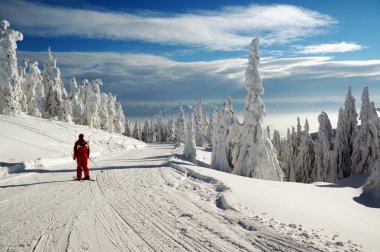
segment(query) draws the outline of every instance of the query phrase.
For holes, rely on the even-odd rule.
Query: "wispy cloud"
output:
[[[301,46],[297,46],[297,53],[302,54],[319,54],[338,53],[345,52],[358,51],[363,49],[364,47],[363,46],[356,43],[342,42],[338,43],[322,44],[317,45]]]
[[[263,44],[269,45],[274,44],[285,44],[323,33],[336,22],[332,17],[318,12],[290,5],[255,5],[235,7],[228,7],[215,11],[196,11],[180,14],[156,12],[142,12],[138,13],[126,12],[117,12],[109,10],[80,9],[14,0],[0,1],[0,16],[11,21],[24,33],[29,35],[50,37],[57,36],[73,36],[93,38],[103,38],[117,40],[135,40],[165,44],[178,44],[194,46],[212,50],[236,50],[245,49],[253,37],[260,37]]]
[[[243,80],[247,59],[242,58],[209,61],[179,62],[164,57],[146,54],[138,54],[107,52],[62,52],[52,53],[58,58],[58,63],[66,83],[73,75],[80,80],[85,78],[92,79],[99,78],[103,80],[105,89],[117,94],[119,98],[126,102],[157,101],[169,101],[188,100],[200,98],[207,100],[214,100],[223,99],[229,94],[233,95],[235,99],[242,99],[245,95]],[[316,84],[308,89],[310,93],[316,93],[309,89],[315,89],[315,85],[329,85],[334,82],[347,83],[343,85],[344,89],[337,93],[331,93],[327,96],[323,95],[303,98],[302,90],[295,90],[292,96],[277,93],[275,98],[268,89],[264,98],[268,103],[281,102],[288,103],[292,101],[311,102],[336,101],[338,96],[344,96],[346,87],[352,83],[352,78],[361,78],[360,83],[365,83],[369,81],[380,81],[380,60],[358,61],[336,61],[329,57],[302,57],[297,58],[261,59],[260,71],[264,81],[264,86],[273,88],[274,85],[287,85],[292,82],[292,88],[299,86],[305,90],[306,84],[312,81]],[[19,59],[27,58],[39,61],[41,66],[47,57],[47,52],[27,52],[19,51],[18,55]]]

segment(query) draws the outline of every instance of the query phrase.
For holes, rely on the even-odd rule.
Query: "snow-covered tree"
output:
[[[110,93],[108,93],[108,99],[107,103],[108,111],[108,122],[109,124],[107,128],[108,128],[108,132],[115,132],[114,117],[115,119],[116,113],[116,97],[115,97]]]
[[[293,182],[297,181],[295,179],[294,165],[293,160],[293,153],[292,136],[290,132],[290,130],[288,127],[287,132],[287,136],[286,140],[284,144],[284,148],[283,150],[284,156],[283,158],[284,164],[283,168],[284,176],[287,181]]]
[[[281,146],[281,138],[280,134],[278,130],[274,130],[273,133],[273,138],[272,142],[274,146],[277,151],[278,155],[281,156],[282,149]]]
[[[166,126],[167,130],[167,141],[172,142],[175,140],[175,125],[173,117],[170,119],[169,119]]]
[[[212,116],[212,147],[213,145],[212,152],[211,167],[214,169],[226,172],[231,172],[233,167],[232,154],[233,148],[236,141],[236,133],[238,125],[237,124],[237,119],[234,115],[233,110],[231,97],[228,97],[227,101],[222,108],[218,111],[214,109]]]
[[[143,128],[141,132],[141,140],[147,143],[151,142],[150,129],[149,121],[147,119],[144,124]]]
[[[10,23],[3,19],[0,23],[0,113],[11,115],[15,115],[21,112],[22,109],[21,102],[23,95],[20,77],[18,72],[16,52],[17,46],[16,42],[22,40],[24,36],[20,32],[9,29]]]
[[[70,88],[69,99],[71,103],[73,120],[76,124],[83,124],[84,122],[83,118],[84,110],[84,106],[82,101],[80,98],[80,89],[78,86],[76,79],[73,76],[70,80]]]
[[[133,136],[132,135],[131,127],[130,123],[128,119],[126,119],[125,128],[125,132],[124,134],[129,137]]]
[[[331,159],[332,138],[333,134],[331,124],[327,114],[323,110],[318,117],[319,127],[318,134],[318,138],[315,149],[315,163],[312,177],[313,181],[327,181],[336,182],[331,180],[328,175],[330,174],[331,166]]]
[[[185,139],[185,121],[183,107],[183,103],[181,102],[179,106],[179,111],[178,116],[175,127],[175,132],[176,142],[179,143],[183,143]]]
[[[100,87],[104,83],[99,79],[97,79],[92,81],[91,85],[87,85],[86,99],[85,108],[86,106],[85,114],[86,120],[88,125],[92,128],[96,128],[100,129],[101,127],[100,118],[98,112],[99,107],[101,102]],[[115,105],[114,103],[112,108],[115,112],[113,117],[109,118],[113,120],[116,114]],[[112,125],[114,125],[114,121],[111,121]]]
[[[195,132],[196,146],[200,146],[202,147],[206,145],[206,139],[208,124],[206,120],[206,116],[203,111],[202,105],[202,101],[198,99],[197,103],[196,108],[194,115],[194,121],[195,125],[194,126]]]
[[[65,89],[61,78],[61,74],[59,69],[57,66],[57,58],[53,58],[50,48],[48,50],[48,58],[45,64],[43,72],[43,81],[45,89],[45,110],[52,118],[56,117],[60,120],[63,120],[65,116],[63,102],[67,95],[67,91]]]
[[[196,154],[195,141],[194,122],[193,111],[192,113],[191,111],[190,116],[187,126],[186,136],[184,148],[184,157],[185,159],[190,161],[191,162],[195,162],[196,160]]]
[[[27,74],[26,70],[28,66],[29,60],[27,59],[23,59],[19,67],[19,78],[22,95],[20,101],[20,105],[22,112],[27,113],[29,113],[28,105],[28,101],[27,94],[28,92],[30,94],[29,90],[27,90],[26,76]]]
[[[125,131],[125,123],[126,121],[125,116],[123,111],[122,106],[120,102],[117,102],[116,105],[116,112],[114,120],[115,130],[116,133],[123,134]]]
[[[141,133],[140,126],[137,120],[136,119],[134,126],[133,132],[132,134],[133,138],[138,139],[136,140],[141,140]]]
[[[294,167],[295,166],[294,170],[298,172],[295,175],[295,181],[304,183],[308,183],[312,182],[312,172],[315,165],[315,158],[314,143],[309,133],[309,124],[307,118],[305,121],[304,130],[301,134],[301,143],[299,148],[299,152],[295,161]]]
[[[356,137],[358,120],[357,122],[358,115],[356,111],[355,100],[352,94],[350,86],[346,97],[344,109],[340,109],[339,113],[338,122],[336,130],[336,134],[334,142],[333,171],[336,174],[331,174],[332,177],[336,175],[336,179],[339,179],[347,177],[351,175],[351,158],[353,151],[353,145],[355,137]]]
[[[166,141],[166,132],[164,123],[161,111],[156,115],[155,125],[156,139],[157,142],[161,142]]]
[[[157,133],[155,129],[156,122],[155,122],[154,118],[151,118],[150,122],[149,123],[150,127],[149,128],[149,137],[150,141],[148,142],[155,143],[157,140]]]
[[[41,72],[38,67],[38,62],[34,62],[29,65],[29,71],[26,75],[25,80],[25,85],[26,93],[25,93],[27,100],[28,110],[28,114],[37,117],[41,117],[45,115],[44,108],[44,90],[43,81],[42,77]]]
[[[361,125],[353,144],[353,153],[351,159],[352,162],[351,167],[351,171],[354,175],[362,173],[368,171],[369,167],[373,165],[376,160],[380,158],[379,141],[377,129],[376,124],[378,119],[377,116],[376,111],[374,111],[373,106],[370,101],[367,87],[365,87],[361,98],[362,102],[361,110],[359,116],[360,121],[361,119]]]
[[[108,100],[109,98],[107,94],[103,93],[101,93],[100,96],[100,101],[98,111],[98,113],[100,121],[100,127],[102,130],[109,131],[111,132],[109,128],[109,127],[112,123],[109,121],[112,120],[109,116]],[[129,136],[131,135],[126,135]],[[129,132],[130,134],[130,131]]]
[[[245,82],[248,92],[246,100],[246,110],[244,116],[244,122],[242,132],[242,136],[239,141],[235,146],[234,153],[236,156],[236,162],[233,171],[234,174],[270,180],[283,180],[283,173],[279,165],[275,151],[271,142],[268,138],[262,126],[263,120],[265,116],[265,107],[260,95],[264,94],[264,90],[258,68],[259,60],[259,39],[254,39],[251,44],[249,52],[249,62],[245,74]]]

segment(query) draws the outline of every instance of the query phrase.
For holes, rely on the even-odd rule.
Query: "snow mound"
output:
[[[368,205],[380,207],[380,160],[377,160],[374,165],[370,176],[367,180],[363,187],[363,192],[360,196],[370,201],[366,203],[370,204]]]

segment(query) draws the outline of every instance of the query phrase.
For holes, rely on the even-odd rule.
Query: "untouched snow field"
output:
[[[195,166],[177,159],[179,150],[170,144],[146,145],[136,140],[91,129],[87,127],[30,117],[13,118],[0,115],[0,164],[1,168],[0,187],[0,251],[346,251],[380,251],[379,232],[380,209],[368,207],[355,201],[353,197],[360,195],[362,189],[327,184],[307,185],[250,179]],[[72,181],[76,167],[71,157],[73,143],[80,132],[89,140],[92,153],[90,172],[95,181]],[[209,162],[209,152],[199,151],[198,158],[204,166]]]

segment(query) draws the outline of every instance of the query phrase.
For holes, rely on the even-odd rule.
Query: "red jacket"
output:
[[[88,143],[84,140],[79,139],[79,140],[76,141],[74,147],[74,158],[77,158],[78,156],[82,158],[88,158],[90,155],[90,149]]]

